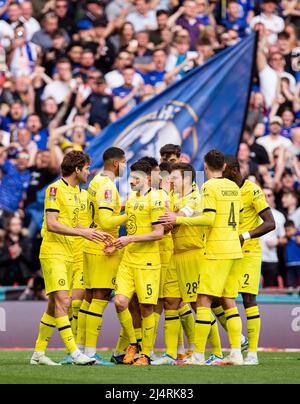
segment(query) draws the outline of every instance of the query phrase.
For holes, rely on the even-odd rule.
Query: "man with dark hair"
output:
[[[156,13],[157,29],[153,30],[150,30],[150,42],[157,46],[158,45],[159,45],[163,42],[162,33],[164,31],[169,29],[168,26],[168,21],[170,14],[168,11],[161,9],[156,11]]]
[[[212,150],[204,156],[204,167],[208,180],[202,185],[203,201],[203,209],[199,216],[191,217],[176,216],[173,212],[167,212],[160,220],[164,223],[169,223],[175,225],[204,226],[209,228],[205,245],[206,252],[201,271],[201,281],[198,287],[197,310],[195,329],[195,351],[191,357],[185,360],[186,364],[204,365],[205,361],[205,347],[213,325],[211,307],[215,297],[221,298],[227,321],[227,327],[231,351],[229,356],[219,364],[234,365],[243,365],[243,359],[241,347],[242,323],[236,306],[235,299],[238,294],[238,279],[236,271],[238,260],[242,257],[242,253],[238,231],[240,219],[240,215],[243,210],[243,205],[239,188],[235,183],[223,177],[223,172],[225,168],[225,157],[223,153],[217,150]],[[189,209],[190,216],[195,215],[195,209]]]
[[[128,337],[130,344],[127,349],[123,362],[128,364],[133,363],[135,356],[139,350],[131,316],[128,307],[134,293],[137,295],[142,317],[142,346],[141,355],[134,365],[143,366],[150,364],[150,354],[153,348],[155,333],[155,324],[154,307],[157,303],[159,291],[160,273],[160,253],[158,241],[162,239],[164,232],[163,226],[158,223],[158,217],[165,212],[165,207],[158,191],[150,188],[151,166],[147,161],[140,160],[131,166],[131,175],[130,184],[133,192],[127,201],[125,210],[128,218],[127,227],[127,236],[121,237],[114,243],[118,249],[126,248],[118,271],[116,283],[116,296],[115,303],[120,322]]]
[[[275,229],[275,222],[270,208],[260,187],[254,183],[248,180],[244,180],[240,171],[239,163],[236,157],[232,156],[225,156],[226,167],[223,173],[224,177],[234,181],[240,189],[244,207],[243,222],[240,226],[239,231],[243,254],[242,260],[239,260],[239,293],[241,293],[243,298],[243,302],[247,318],[248,339],[249,341],[248,354],[244,361],[244,364],[251,365],[258,365],[257,351],[260,331],[260,315],[256,300],[256,296],[258,293],[261,274],[261,266],[262,256],[260,242],[259,238],[264,235]],[[225,315],[222,307],[214,311],[220,322]]]
[[[161,162],[167,162],[174,163],[178,163],[180,158],[181,152],[181,146],[172,144],[165,144],[160,150]]]
[[[119,250],[113,249],[105,249],[105,244],[97,245],[91,242],[86,242],[84,246],[84,256],[83,265],[84,281],[86,289],[85,299],[80,310],[79,326],[77,342],[82,350],[85,349],[85,354],[90,357],[95,359],[97,365],[112,365],[112,363],[104,360],[96,352],[98,337],[101,330],[103,313],[108,303],[111,292],[114,289],[117,272],[121,259],[121,254]],[[123,150],[116,147],[111,147],[103,153],[104,171],[96,175],[89,185],[88,192],[88,211],[89,227],[102,231],[106,231],[115,239],[118,237],[119,227],[127,221],[127,215],[121,215],[121,203],[118,191],[114,182],[116,178],[123,176],[125,170],[126,162],[125,154]]]
[[[43,315],[40,324],[40,330],[33,355],[30,362],[33,365],[58,365],[44,354],[56,326],[59,331],[62,339],[75,364],[81,365],[92,364],[96,361],[81,353],[76,345],[68,316],[70,305],[70,299],[69,295],[72,270],[75,254],[74,248],[75,236],[79,236],[96,243],[103,242],[111,242],[111,236],[103,232],[99,232],[94,228],[86,228],[79,226],[78,218],[80,209],[80,193],[79,184],[86,183],[89,173],[90,158],[85,152],[73,151],[65,155],[61,165],[62,177],[54,183],[48,186],[45,197],[45,212],[42,233],[43,240],[40,251],[40,259],[45,281],[45,288],[49,298],[47,310]]]

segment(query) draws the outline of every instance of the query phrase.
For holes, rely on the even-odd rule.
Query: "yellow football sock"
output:
[[[208,341],[211,347],[211,353],[219,357],[222,357],[222,351],[220,338],[217,321],[216,320],[214,316],[211,311],[211,328],[210,333],[208,337]]]
[[[93,299],[90,305],[87,313],[86,324],[86,341],[85,346],[91,348],[97,348],[98,337],[101,329],[103,313],[108,303],[109,302],[105,300]]]
[[[215,314],[218,320],[221,324],[223,328],[227,331],[226,318],[224,310],[222,306],[219,306],[215,308],[212,308],[213,313]]]
[[[184,345],[184,332],[181,321],[180,323],[178,335],[178,345]]]
[[[75,340],[76,340],[77,335],[78,323],[78,315],[82,302],[81,300],[73,300],[72,303],[72,320],[71,324],[72,330]]]
[[[165,339],[166,353],[173,358],[176,359],[177,355],[178,337],[181,323],[180,320],[178,310],[165,310],[165,318],[164,329]]]
[[[78,349],[74,338],[68,316],[64,316],[62,317],[56,318],[56,325],[60,333],[60,335],[64,343],[67,350],[67,352],[72,353],[76,351]]]
[[[158,327],[161,315],[158,313],[154,312],[155,324],[154,336],[153,343],[153,347],[155,346],[155,342],[156,340]]]
[[[137,343],[136,339],[135,332],[133,325],[132,317],[130,312],[128,308],[123,311],[119,313],[117,313],[120,323],[126,334],[130,344],[135,344]]]
[[[242,324],[241,318],[240,318],[237,307],[236,307],[226,310],[225,311],[226,318],[227,324],[227,328],[228,336],[231,348],[232,349],[241,349]]]
[[[141,346],[142,342],[142,328],[135,328],[134,331],[135,331],[135,335],[137,343]]]
[[[181,322],[182,325],[186,336],[188,341],[189,349],[194,347],[195,333],[195,322],[193,314],[188,304],[186,304],[178,310]]]
[[[195,352],[198,353],[205,353],[206,344],[210,333],[211,327],[211,309],[207,307],[198,307],[197,310],[195,328]]]
[[[250,308],[248,308],[245,310],[247,318],[247,322],[248,338],[249,343],[248,352],[257,352],[258,345],[260,333],[261,321],[260,314],[258,306],[254,306]]]
[[[142,349],[141,353],[149,357],[153,349],[153,344],[155,328],[155,317],[153,312],[150,316],[142,318]]]
[[[42,317],[40,322],[39,333],[38,337],[36,341],[35,350],[37,352],[45,352],[51,337],[56,327],[56,319],[45,312]]]
[[[125,352],[129,344],[129,340],[124,329],[122,327],[120,333],[120,334],[116,347],[115,351],[116,353],[120,353]]]
[[[79,345],[84,346],[86,341],[86,320],[87,312],[89,308],[90,304],[88,301],[84,300],[83,301],[79,310],[78,315],[77,334],[76,339],[76,343]]]

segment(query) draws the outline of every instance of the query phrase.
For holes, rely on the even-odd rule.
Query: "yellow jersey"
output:
[[[159,241],[159,246],[160,252],[161,254],[173,252],[173,248],[174,248],[173,244],[173,240],[171,232],[169,232],[163,236],[163,239]],[[171,204],[172,206],[171,197],[165,190],[159,188],[158,192],[162,201],[163,205],[164,207],[165,205],[166,210],[171,210]]]
[[[205,245],[205,227],[195,226],[187,226],[179,224],[175,226],[172,232],[174,245],[174,253],[179,253],[191,250],[200,249],[204,249]],[[181,198],[178,194],[174,194],[173,209],[174,211],[178,211],[186,206],[189,207],[195,211],[202,212],[203,208],[203,201],[200,193],[198,188],[193,187],[192,192],[185,196]]]
[[[47,212],[58,212],[58,221],[63,225],[74,228],[78,226],[79,222],[80,202],[80,190],[78,186],[73,187],[61,178],[54,183],[49,185],[46,191],[44,206],[44,219],[41,234],[43,239],[40,250],[40,258],[59,257],[64,260],[74,262],[74,244],[77,236],[67,236],[47,231],[46,216]]]
[[[88,214],[87,205],[87,198],[88,194],[86,190],[82,189],[81,188],[79,196],[80,202],[80,207],[78,221],[79,225],[84,226],[82,227],[88,228],[89,226]],[[83,248],[85,240],[83,237],[75,237],[75,241],[73,246],[74,250],[75,260],[79,261],[83,259]]]
[[[158,218],[165,213],[166,209],[161,197],[161,193],[157,190],[150,189],[143,195],[139,195],[135,192],[131,193],[127,201],[125,209],[128,219],[126,226],[128,236],[141,235],[152,232],[152,227],[154,224],[158,224]],[[160,269],[160,256],[159,241],[158,241],[137,242],[129,243],[125,248],[123,260],[128,265],[142,269]]]
[[[239,228],[239,234],[253,230],[261,224],[260,213],[270,208],[266,200],[263,192],[260,187],[256,184],[246,179],[245,181],[241,188],[240,187],[244,208],[243,217],[243,221]],[[261,249],[260,242],[259,238],[253,238],[245,241],[242,248],[243,253],[253,253],[253,255],[261,255]]]
[[[88,189],[88,196],[87,200],[88,210],[88,227],[96,229],[100,231],[104,231],[101,227],[100,220],[101,211],[104,209],[110,210],[113,214],[113,216],[119,216],[121,212],[121,203],[119,194],[115,183],[107,176],[103,174],[97,174],[90,183]],[[106,245],[103,243],[96,243],[86,240],[84,244],[84,252],[99,255],[106,255],[101,249]],[[115,238],[118,238],[119,226],[117,226],[110,230],[104,230],[111,235]]]
[[[232,259],[243,258],[239,237],[239,228],[240,214],[243,210],[243,204],[240,190],[236,183],[226,178],[213,178],[204,183],[202,187],[204,202],[204,211],[216,211],[216,216],[214,225],[208,229],[207,233],[206,248],[206,258],[211,259]]]

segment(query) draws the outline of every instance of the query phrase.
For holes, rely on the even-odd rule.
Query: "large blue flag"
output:
[[[255,58],[256,42],[256,34],[252,34],[234,46],[219,53],[203,65],[196,68],[179,81],[170,86],[161,93],[141,104],[119,120],[105,128],[90,144],[86,150],[92,159],[92,169],[101,168],[102,164],[102,154],[107,147],[116,146],[125,150],[129,165],[140,158],[147,155],[159,158],[159,151],[162,146],[168,143],[178,144],[182,146],[182,152],[189,155],[196,170],[201,170],[203,166],[203,157],[210,149],[215,148],[222,150],[225,154],[236,154],[241,135],[246,114],[252,78],[252,71]]]

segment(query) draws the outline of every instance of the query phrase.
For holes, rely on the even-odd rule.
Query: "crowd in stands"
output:
[[[0,0],[0,285],[33,284],[33,277],[39,273],[38,253],[40,240],[39,228],[26,208],[36,202],[37,192],[56,177],[64,154],[73,149],[81,150],[110,123],[120,118],[137,105],[159,93],[222,50],[234,45],[254,31],[258,31],[257,68],[253,83],[246,126],[238,154],[243,175],[261,184],[277,222],[277,229],[262,238],[263,256],[263,286],[300,286],[300,214],[299,199],[300,177],[300,71],[293,61],[292,50],[300,45],[300,3],[296,0],[97,0],[38,0],[26,1]]]

